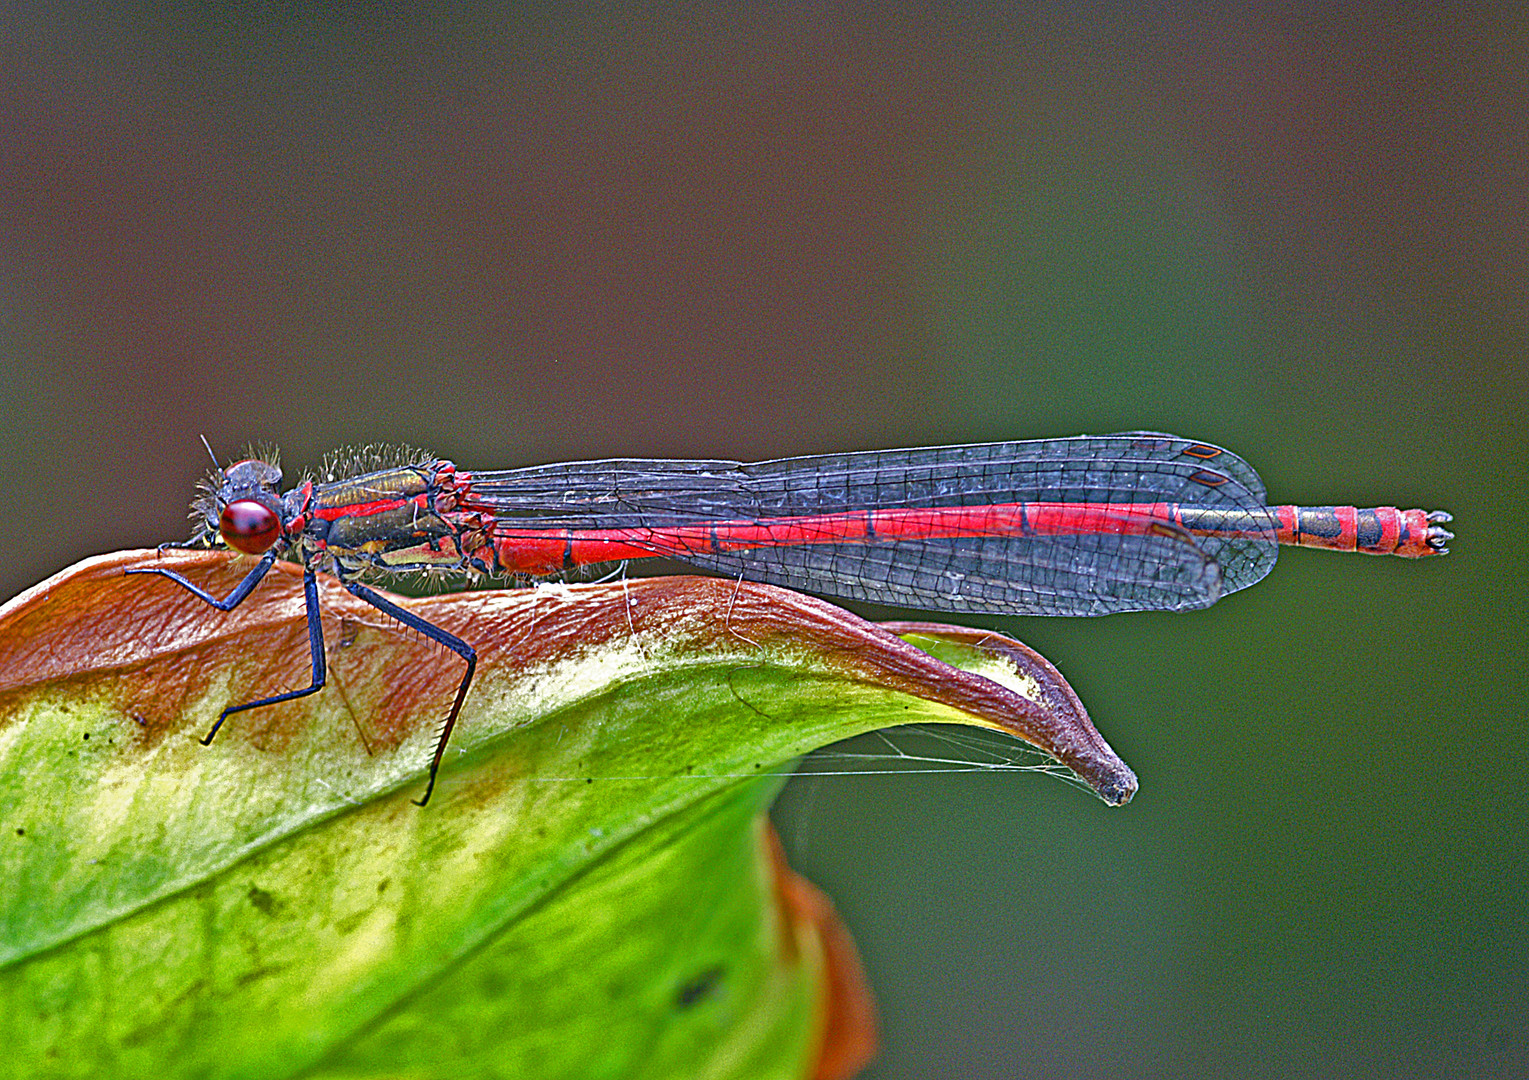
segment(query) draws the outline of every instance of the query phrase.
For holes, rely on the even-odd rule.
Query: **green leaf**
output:
[[[479,669],[429,808],[412,806],[461,664],[324,579],[322,600],[331,676],[320,694],[232,716],[209,748],[197,742],[225,705],[308,684],[307,649],[299,576],[283,564],[235,613],[219,614],[167,580],[123,576],[130,566],[164,565],[224,594],[249,565],[219,553],[124,553],[83,562],[0,608],[0,1013],[13,1075],[118,1077],[849,1076],[870,1047],[869,1009],[852,952],[827,907],[776,858],[763,821],[782,763],[834,740],[897,723],[945,721],[1005,729],[1066,761],[1110,803],[1128,800],[1136,784],[1051,666],[1007,638],[917,624],[898,627],[972,672],[960,670],[829,604],[779,589],[697,577],[452,595],[398,601],[478,648]]]

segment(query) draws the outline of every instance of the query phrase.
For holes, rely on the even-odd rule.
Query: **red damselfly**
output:
[[[430,797],[446,745],[472,680],[477,656],[470,644],[396,605],[357,580],[371,572],[553,576],[587,564],[664,557],[732,576],[840,598],[897,606],[969,613],[1068,615],[1201,608],[1266,576],[1282,544],[1414,557],[1446,553],[1448,513],[1392,508],[1268,506],[1262,482],[1247,462],[1219,447],[1162,433],[1133,433],[800,457],[760,462],[612,459],[477,473],[415,450],[336,456],[322,479],[308,478],[281,493],[282,473],[273,461],[245,459],[211,475],[192,508],[198,528],[189,546],[228,546],[260,560],[226,598],[218,599],[177,573],[161,569],[134,570],[167,576],[219,610],[230,611],[247,598],[278,559],[290,554],[303,564],[312,685],[226,708],[202,741],[207,744],[233,713],[313,694],[325,685],[326,669],[315,572],[332,571],[351,594],[460,655],[467,667],[433,752],[423,806]]]

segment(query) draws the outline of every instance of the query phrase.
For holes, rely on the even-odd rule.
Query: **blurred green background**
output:
[[[1020,636],[1060,666],[1142,782],[1136,802],[1117,811],[1044,776],[992,773],[796,780],[777,815],[795,864],[834,896],[861,945],[883,1013],[885,1049],[869,1077],[1093,1077],[1522,1076],[1529,1067],[1529,966],[1525,946],[1525,598],[1528,27],[1503,15],[1309,15],[1048,4],[1028,10],[790,7],[727,16],[702,7],[533,6],[498,15],[460,7],[413,20],[295,5],[200,7],[150,19],[11,5],[0,18],[0,477],[9,510],[0,591],[6,597],[85,555],[181,537],[204,434],[221,453],[270,439],[298,466],[353,441],[406,440],[481,468],[613,454],[739,457],[1157,427],[1232,447],[1262,472],[1276,501],[1443,506],[1457,515],[1454,553],[1425,564],[1287,551],[1270,579],[1204,613],[1075,621],[967,619]]]

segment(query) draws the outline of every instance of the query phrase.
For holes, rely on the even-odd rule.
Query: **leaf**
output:
[[[829,604],[773,587],[685,577],[397,600],[477,647],[480,667],[429,808],[414,808],[436,732],[462,670],[457,659],[322,580],[330,684],[313,696],[232,716],[210,748],[197,743],[225,705],[308,684],[308,653],[298,573],[282,564],[238,610],[222,615],[166,580],[123,576],[136,565],[177,569],[221,596],[249,565],[220,553],[135,553],[88,559],[0,608],[0,927],[0,1013],[17,1075],[210,1077],[849,1076],[869,1052],[869,1007],[852,953],[828,908],[778,860],[763,821],[782,763],[821,745],[891,724],[938,721],[984,725],[1027,739],[1070,765],[1109,802],[1125,802],[1136,785],[1052,667],[1007,638],[918,624],[900,627],[950,659],[1003,681],[960,670]]]

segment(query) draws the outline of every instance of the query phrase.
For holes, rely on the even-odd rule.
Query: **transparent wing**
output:
[[[1264,577],[1277,556],[1276,533],[1257,474],[1245,462],[1221,448],[1160,433],[1136,432],[1113,435],[799,457],[754,463],[620,459],[471,474],[469,505],[492,515],[499,536],[543,537],[594,530],[629,530],[632,546],[709,570],[836,597],[935,610],[1016,614],[1090,615],[1133,610],[1198,608]],[[1243,526],[1222,535],[1193,535],[1164,514],[1147,529],[1124,527],[1140,518],[1130,508],[1162,504],[1215,508],[1238,516]],[[960,526],[926,533],[886,527],[880,511],[961,510]],[[1038,529],[1033,507],[1078,507],[1075,532]]]

